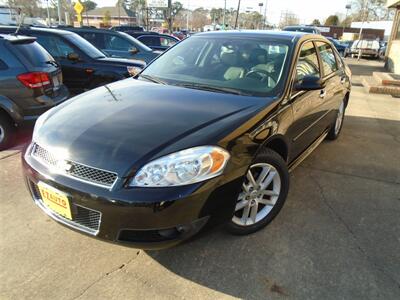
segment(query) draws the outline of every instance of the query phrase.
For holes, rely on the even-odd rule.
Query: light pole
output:
[[[262,8],[264,4],[261,2],[257,5],[259,5],[259,13],[261,17],[261,23],[263,18],[262,15]],[[259,29],[261,29],[259,25],[258,28]]]
[[[267,0],[265,1],[264,12],[264,19],[263,28],[264,30],[267,22],[266,16],[267,10],[267,2],[268,4]]]
[[[58,6],[57,10],[58,14],[58,24],[61,25],[62,25],[61,9],[61,0],[58,0],[58,5],[56,6]]]
[[[49,0],[47,0],[47,17],[48,21],[47,22],[49,27],[51,26],[50,13],[49,4]]]
[[[345,23],[347,20],[348,15],[349,11],[351,8],[351,4],[347,4],[345,7],[346,9],[346,13],[345,18],[343,23],[343,27],[342,38],[343,40],[344,31],[345,33],[345,28],[346,24]]]

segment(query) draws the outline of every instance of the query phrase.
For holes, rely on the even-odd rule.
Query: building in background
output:
[[[383,40],[387,41],[389,38],[392,30],[393,22],[394,21],[369,21],[367,22],[352,22],[351,24],[351,28],[355,28],[359,30],[360,27],[372,29],[384,30],[384,35]]]
[[[343,28],[342,26],[320,26],[316,27],[321,31],[321,34],[325,36],[330,37],[337,39],[348,40],[354,40],[358,39],[360,28],[356,28],[350,27]],[[364,26],[362,33],[363,39],[380,40],[380,41],[384,40],[385,34],[385,29],[379,29],[371,28]]]
[[[136,18],[133,12],[129,11],[122,5],[120,6],[101,7],[83,13],[82,16],[84,26],[107,27],[122,25],[136,25]],[[79,24],[76,20],[74,26],[79,26]]]
[[[387,0],[387,6],[392,9],[395,9],[395,15],[392,28],[391,34],[389,38],[386,55],[386,62],[385,66],[389,71],[394,73],[400,75],[400,1],[396,0]]]

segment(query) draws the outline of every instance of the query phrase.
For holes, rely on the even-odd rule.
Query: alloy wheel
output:
[[[5,132],[4,128],[0,125],[0,143],[3,142],[3,141],[5,137]]]
[[[339,132],[340,131],[343,120],[344,110],[344,102],[342,102],[339,108],[339,109],[336,120],[335,125],[335,134],[337,135]]]
[[[251,166],[248,171],[236,204],[235,211],[232,221],[234,223],[241,226],[248,226],[256,224],[267,217],[275,205],[279,197],[281,189],[281,179],[279,173],[275,167],[267,163],[258,163]]]

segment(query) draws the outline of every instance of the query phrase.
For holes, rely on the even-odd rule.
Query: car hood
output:
[[[73,98],[52,110],[35,135],[35,142],[51,151],[62,153],[66,159],[102,169],[113,171],[124,177],[131,169],[170,151],[177,151],[186,148],[200,145],[217,143],[218,129],[225,134],[230,133],[237,125],[239,118],[242,123],[266,105],[268,101],[259,98],[210,92],[156,84],[130,78],[88,92]],[[201,136],[196,135],[201,130]],[[182,139],[186,142],[179,144]]]
[[[103,58],[99,58],[98,61],[102,63],[110,64],[110,65],[129,66],[134,66],[138,67],[143,68],[146,66],[146,63],[140,60],[131,59],[119,58],[109,57],[105,57]]]

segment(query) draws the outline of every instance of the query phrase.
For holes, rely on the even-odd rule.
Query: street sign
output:
[[[80,1],[77,1],[75,5],[74,4],[74,9],[77,14],[80,15],[81,15],[81,14],[83,11],[84,7]]]
[[[148,0],[147,3],[148,4],[147,6],[151,8],[168,8],[168,0]]]

